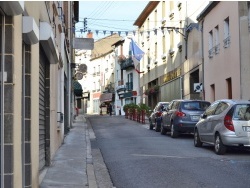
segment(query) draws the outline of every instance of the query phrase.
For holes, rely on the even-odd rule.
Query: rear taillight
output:
[[[231,131],[235,132],[233,123],[232,118],[232,116],[228,115],[226,115],[224,119],[224,124],[227,129]]]
[[[185,117],[187,115],[185,113],[178,111],[175,112],[176,116],[181,117]]]
[[[157,113],[156,111],[156,116],[159,117],[162,115],[162,112],[158,111]]]

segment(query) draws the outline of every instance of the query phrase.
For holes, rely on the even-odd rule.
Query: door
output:
[[[46,116],[45,109],[45,84],[46,80],[45,75],[45,71],[46,59],[44,54],[42,53],[40,53],[39,72],[39,170],[41,170],[44,168],[46,160],[45,161],[45,156],[46,152],[44,151],[46,150],[45,143],[46,137],[45,120]]]

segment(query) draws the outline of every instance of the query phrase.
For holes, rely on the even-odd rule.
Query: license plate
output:
[[[244,131],[249,132],[250,132],[250,126],[244,126],[243,129]]]
[[[196,121],[199,120],[200,116],[191,116],[192,120]]]

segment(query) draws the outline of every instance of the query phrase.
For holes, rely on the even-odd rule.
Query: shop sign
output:
[[[178,69],[174,69],[174,70],[169,72],[165,75],[164,75],[163,79],[163,83],[170,81],[174,79],[175,79],[181,75],[181,68],[176,68]]]

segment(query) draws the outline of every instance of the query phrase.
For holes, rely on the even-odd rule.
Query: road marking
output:
[[[132,154],[130,155],[141,157],[152,157],[167,158],[177,158],[181,159],[186,158],[194,158],[192,157],[187,157],[175,156],[161,155],[153,155],[139,154]]]

